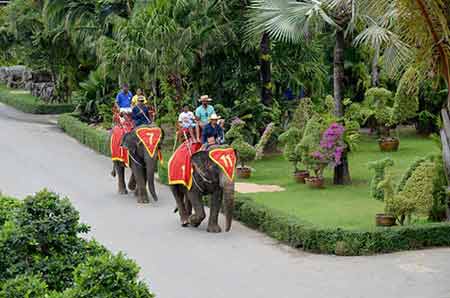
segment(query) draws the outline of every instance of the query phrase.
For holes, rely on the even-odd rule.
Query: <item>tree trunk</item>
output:
[[[333,183],[336,185],[346,185],[351,184],[351,178],[349,170],[348,159],[348,154],[349,153],[345,152],[342,157],[342,161],[339,165],[334,168],[334,176]]]
[[[344,82],[344,44],[345,38],[343,29],[336,31],[336,43],[334,51],[334,90],[335,112],[335,116],[340,118],[344,116],[344,111],[342,102],[343,98]],[[342,163],[335,167],[334,172],[334,184],[342,185],[343,184],[350,184],[351,180],[347,156],[347,152],[345,152],[342,158]]]
[[[264,105],[269,106],[272,104],[273,100],[272,92],[271,73],[271,62],[270,49],[271,45],[270,38],[267,32],[263,32],[260,44],[260,69],[261,85],[262,83],[261,90],[261,100]]]
[[[372,78],[372,87],[377,87],[379,84],[379,70],[378,66],[380,49],[379,45],[376,45],[375,47],[375,51],[374,56],[372,62],[372,74],[371,72]]]
[[[345,45],[344,44],[345,38],[343,30],[336,30],[336,42],[334,52],[334,73],[333,80],[334,90],[335,112],[335,116],[339,117],[343,117],[343,113],[344,115],[342,100],[343,100],[344,78],[344,49]]]

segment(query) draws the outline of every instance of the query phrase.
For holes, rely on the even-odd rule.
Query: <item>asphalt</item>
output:
[[[450,249],[446,248],[406,252],[366,257],[341,257],[310,254],[281,245],[264,235],[235,222],[230,233],[210,234],[205,231],[205,223],[198,229],[180,227],[177,215],[171,213],[175,204],[167,187],[159,185],[160,202],[148,205],[138,205],[133,195],[123,196],[116,194],[116,183],[109,175],[111,168],[110,160],[85,147],[62,132],[55,124],[55,117],[27,115],[0,104],[0,192],[21,197],[35,192],[45,187],[69,197],[81,214],[82,221],[92,225],[91,235],[114,251],[123,251],[141,266],[141,275],[158,297],[171,298],[271,298],[370,297],[450,298]]]

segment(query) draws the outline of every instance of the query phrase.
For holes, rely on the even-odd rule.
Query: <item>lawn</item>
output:
[[[393,173],[396,179],[400,178],[403,173],[416,158],[432,152],[438,152],[439,149],[430,138],[416,136],[413,129],[403,129],[400,134],[400,148],[398,152],[388,153],[380,152],[375,137],[363,135],[358,151],[350,155],[350,168],[353,184],[349,186],[332,186],[332,173],[329,169],[325,174],[326,180],[326,188],[321,190],[311,189],[307,186],[295,183],[291,175],[292,171],[291,165],[280,156],[268,157],[261,161],[256,161],[251,165],[255,170],[252,177],[244,182],[252,182],[262,184],[276,184],[284,187],[287,191],[276,193],[262,193],[246,195],[260,203],[272,208],[281,210],[322,227],[339,227],[351,229],[371,229],[375,228],[374,218],[376,213],[383,211],[384,204],[370,197],[369,192],[369,183],[373,173],[367,169],[368,162],[377,160],[388,156],[392,157],[395,162]]]
[[[31,95],[29,91],[18,89],[10,89],[5,86],[0,84],[0,98],[1,96],[8,97],[20,97],[20,101],[21,100],[30,104],[34,104],[40,102],[37,98]]]

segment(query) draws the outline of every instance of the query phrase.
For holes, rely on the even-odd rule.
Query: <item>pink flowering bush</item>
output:
[[[343,137],[344,136],[345,128],[340,124],[336,123],[332,123],[323,133],[320,141],[319,148],[315,151],[311,152],[307,162],[314,171],[317,177],[323,177],[324,169],[328,166],[334,167],[340,164],[346,147]]]

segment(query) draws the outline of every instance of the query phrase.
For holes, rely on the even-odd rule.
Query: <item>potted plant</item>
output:
[[[255,159],[256,153],[256,149],[251,145],[245,141],[242,132],[246,122],[236,117],[231,123],[231,127],[224,137],[229,141],[231,141],[231,145],[233,149],[237,152],[238,161],[238,165],[236,171],[237,176],[240,178],[246,179],[250,178],[252,171],[250,167],[246,166],[246,163]]]
[[[370,88],[365,94],[365,99],[363,104],[370,114],[369,120],[370,118],[375,123],[379,137],[378,142],[381,151],[397,151],[399,146],[399,138],[391,137],[390,134],[391,127],[394,125],[392,116],[393,106],[393,97],[392,92],[386,89],[376,87],[374,88]]]
[[[246,142],[242,139],[238,138],[232,143],[232,147],[236,150],[238,158],[238,165],[236,171],[238,177],[240,178],[247,179],[251,177],[252,171],[250,167],[246,166],[246,163],[254,159],[256,154],[255,148]]]
[[[318,149],[310,153],[306,160],[307,163],[314,172],[315,176],[304,179],[308,185],[315,188],[322,188],[324,185],[324,180],[323,173],[326,167],[329,166],[335,167],[341,163],[344,152],[345,154],[346,146],[343,137],[345,129],[340,123],[332,123],[324,132],[320,141]]]
[[[305,178],[309,176],[309,171],[305,169],[300,169],[299,167],[302,161],[302,147],[298,145],[301,140],[302,136],[301,130],[293,126],[285,132],[279,136],[279,142],[285,145],[284,148],[283,153],[286,160],[292,163],[294,169],[293,174],[294,179],[299,183],[305,183]]]

